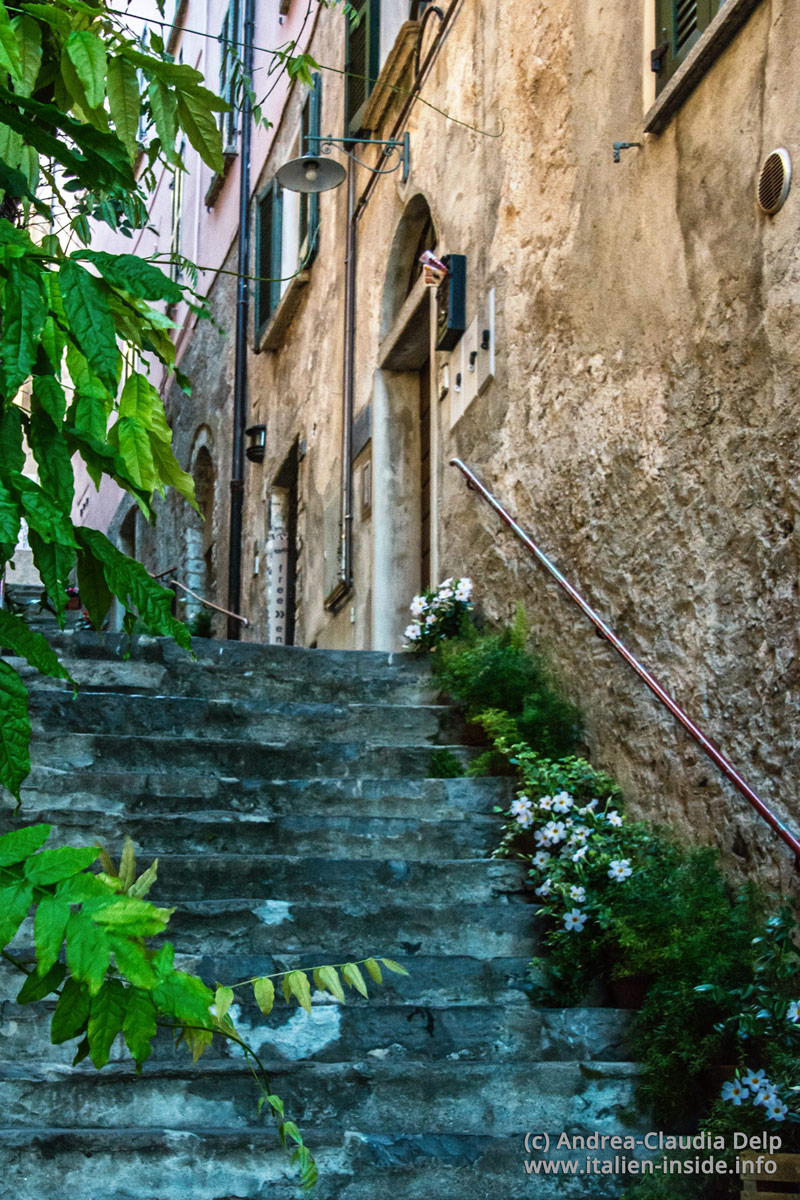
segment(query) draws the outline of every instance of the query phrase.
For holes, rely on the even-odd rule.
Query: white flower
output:
[[[528,828],[533,824],[534,816],[529,810],[524,810],[516,815],[516,823],[523,829]]]
[[[593,812],[599,802],[596,798],[590,801],[584,806],[577,811],[582,815],[585,815]]]
[[[580,844],[585,843],[591,831],[585,826],[576,826],[572,831],[570,838],[570,844]]]
[[[534,833],[534,838],[536,843],[539,847],[543,847],[551,845],[551,840],[546,829],[537,829]]]
[[[532,802],[527,797],[521,796],[512,802],[510,811],[513,816],[519,816],[522,812],[531,813],[532,809]]]
[[[610,867],[608,871],[608,876],[613,879],[622,880],[626,878],[632,874],[632,869],[629,860],[615,860],[610,863]]]
[[[800,1001],[794,1001],[789,1004],[787,1015],[787,1020],[794,1022],[800,1021]]]
[[[410,607],[411,615],[414,617],[418,617],[424,614],[428,606],[425,599],[422,595],[418,595],[413,598]]]
[[[419,639],[421,635],[420,627],[416,624],[411,624],[405,629],[404,636],[408,641],[414,641]]]
[[[755,1071],[749,1068],[742,1078],[743,1084],[755,1093],[762,1088],[766,1079],[766,1072],[762,1069]]]
[[[452,589],[453,580],[452,577],[448,577],[448,578],[441,582],[439,586],[440,593],[442,589]]]
[[[431,614],[427,615],[425,619],[425,626],[428,628],[432,627],[436,622],[437,619],[435,614]]]
[[[736,1106],[740,1106],[743,1099],[749,1097],[749,1091],[738,1078],[731,1082],[727,1082],[723,1084],[721,1095],[722,1100],[729,1100]]]
[[[537,868],[544,868],[551,859],[551,855],[544,850],[540,850],[532,857],[532,865]]]
[[[768,1080],[764,1080],[761,1087],[754,1095],[753,1100],[753,1105],[768,1107],[776,1098],[774,1089]]]
[[[541,897],[546,897],[550,895],[552,891],[551,880],[547,878],[542,885],[535,889],[536,894]]]
[[[788,1106],[781,1101],[779,1097],[774,1097],[771,1103],[767,1107],[767,1113],[770,1119],[778,1121],[783,1121],[788,1110]]]
[[[460,579],[455,589],[455,599],[462,602],[468,602],[472,593],[472,581],[468,578]]]
[[[571,885],[569,889],[569,894],[571,899],[580,903],[584,901],[586,893],[585,887],[577,885]]]
[[[553,807],[553,797],[547,795],[539,798],[538,803],[539,808],[549,812]]]
[[[618,828],[623,823],[621,815],[615,810],[612,810],[606,814],[606,819],[609,824]]]
[[[548,838],[550,843],[555,844],[563,840],[565,833],[565,826],[563,822],[551,821],[544,826],[544,833]]]
[[[558,813],[563,813],[568,812],[573,805],[573,798],[566,792],[562,791],[553,797],[553,810]]]
[[[566,913],[563,918],[564,927],[569,931],[582,931],[587,918],[579,909],[573,908],[570,912]]]
[[[582,845],[571,857],[573,862],[578,862],[586,855],[588,847],[586,845]]]

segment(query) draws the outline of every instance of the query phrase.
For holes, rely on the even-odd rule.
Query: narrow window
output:
[[[273,180],[257,199],[256,220],[256,273],[259,277],[255,284],[256,328],[259,336],[267,324],[281,297],[282,229],[282,194],[277,180]]]
[[[223,151],[226,155],[236,153],[238,117],[236,106],[236,68],[240,61],[240,0],[232,0],[225,17],[220,35],[221,57],[219,91],[221,97],[232,106],[229,112],[220,114],[220,126],[223,144]]]
[[[346,128],[349,135],[353,136],[361,132],[364,113],[368,99],[377,78],[380,67],[380,0],[363,0],[354,16],[349,16],[347,22],[346,70]]]
[[[170,233],[170,276],[176,284],[182,280],[183,272],[180,256],[182,252],[182,218],[185,170],[181,167],[174,169],[170,186],[172,193]],[[180,161],[184,162],[186,144],[185,139],[181,143],[179,151]]]
[[[317,253],[319,241],[320,211],[320,197],[318,193],[302,193],[300,197],[299,226],[299,266],[304,267],[311,264]],[[318,155],[321,130],[321,115],[322,83],[320,74],[314,74],[311,89],[303,106],[301,122],[301,155]]]

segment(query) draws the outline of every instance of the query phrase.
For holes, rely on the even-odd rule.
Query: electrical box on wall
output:
[[[448,268],[449,273],[437,289],[437,330],[436,349],[445,351],[453,349],[461,337],[466,327],[466,256],[454,254],[443,256],[442,261]]]
[[[494,378],[495,368],[495,290],[491,289],[473,320],[448,360],[450,393],[449,424],[451,429],[477,397],[483,393]]]

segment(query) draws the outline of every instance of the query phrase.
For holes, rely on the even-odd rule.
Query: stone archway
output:
[[[191,511],[186,523],[184,576],[187,587],[205,599],[213,600],[216,587],[216,565],[215,558],[216,536],[216,472],[214,464],[210,432],[205,427],[196,436],[191,459],[192,465],[191,469],[199,512]],[[194,619],[204,607],[193,597],[187,594],[185,612],[187,621]]]
[[[408,605],[413,595],[431,582],[435,569],[434,535],[435,531],[432,474],[432,430],[435,411],[431,409],[431,324],[429,291],[424,286],[416,262],[423,249],[436,247],[436,230],[430,207],[422,193],[409,200],[396,230],[388,260],[381,306],[381,343],[373,393],[373,643],[376,649],[397,649],[408,620]]]

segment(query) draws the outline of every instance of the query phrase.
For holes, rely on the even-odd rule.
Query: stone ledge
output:
[[[264,327],[256,333],[254,350],[258,353],[266,350],[275,351],[280,347],[299,306],[303,291],[309,282],[312,274],[309,270],[303,270],[293,277],[275,309]]]
[[[645,116],[643,126],[646,133],[660,134],[716,60],[727,47],[762,0],[726,0],[725,4],[667,84]]]

